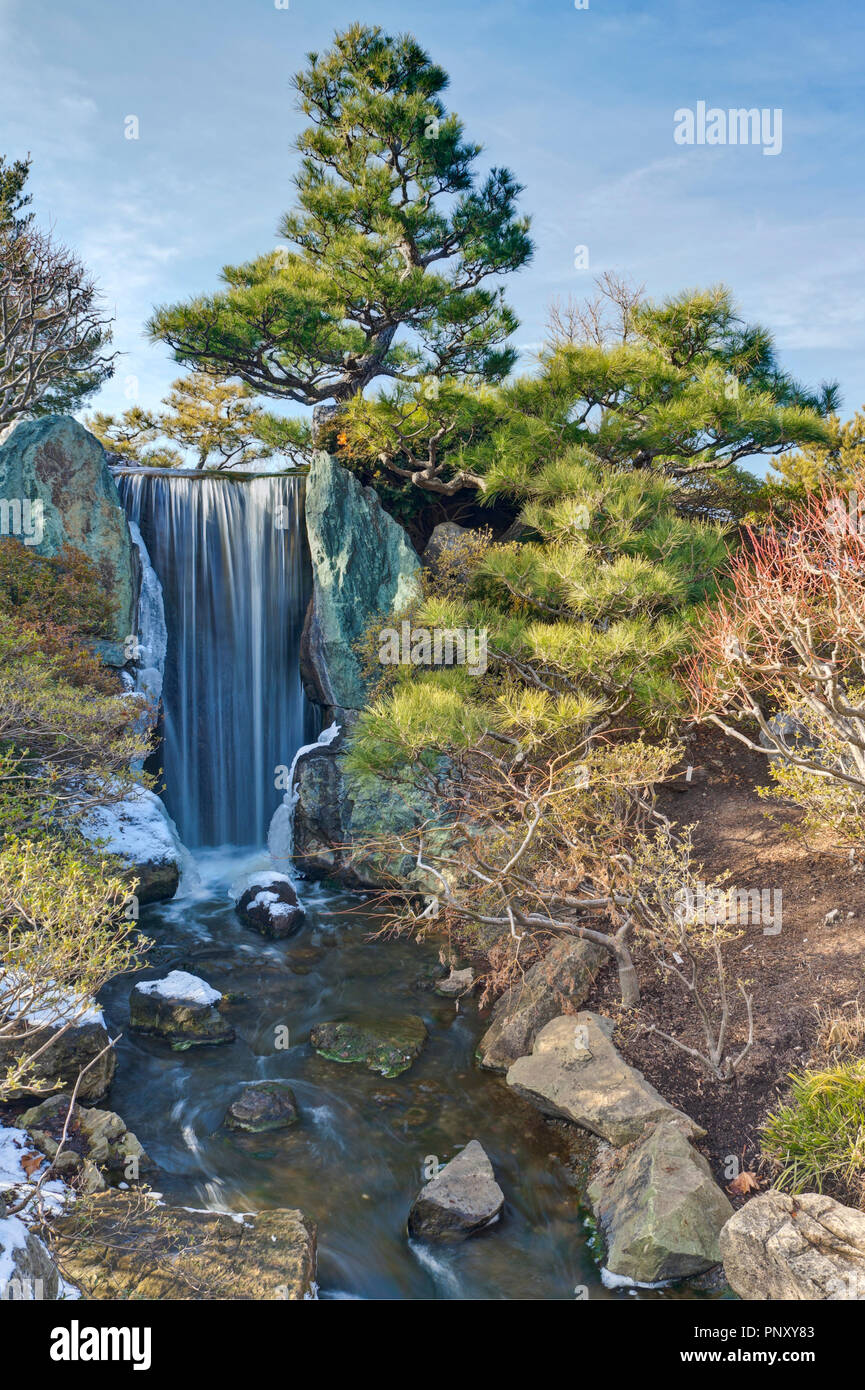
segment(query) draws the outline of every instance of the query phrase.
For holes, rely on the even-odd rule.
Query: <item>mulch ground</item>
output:
[[[707,881],[726,871],[731,875],[725,887],[782,890],[782,929],[778,935],[765,934],[760,924],[746,926],[728,949],[730,981],[743,980],[753,997],[756,1041],[735,1082],[718,1082],[676,1047],[624,1024],[617,1029],[616,1043],[629,1062],[640,1069],[664,1097],[687,1112],[708,1132],[702,1148],[720,1182],[729,1182],[729,1156],[737,1158],[741,1169],[759,1169],[760,1129],[767,1115],[788,1092],[789,1074],[814,1058],[820,1011],[835,1011],[859,999],[865,1009],[865,870],[850,861],[849,852],[811,844],[789,831],[799,817],[795,809],[759,798],[757,788],[769,782],[766,759],[713,732],[702,732],[691,746],[688,761],[701,771],[684,792],[665,790],[659,801],[662,810],[681,824],[693,824],[696,853],[705,867]],[[670,1034],[693,1046],[701,1045],[700,1024],[682,988],[658,977],[638,949],[634,955],[641,969],[644,1013]],[[606,968],[585,1006],[614,1016],[618,1015],[616,972]],[[744,1011],[739,1000],[730,1040],[746,1040]],[[829,926],[823,920],[836,908],[841,915]]]

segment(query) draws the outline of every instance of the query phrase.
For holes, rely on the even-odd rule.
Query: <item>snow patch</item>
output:
[[[137,788],[125,798],[111,805],[95,808],[82,823],[81,830],[90,842],[101,842],[106,853],[118,856],[131,866],[172,863],[180,866],[183,859],[183,849],[175,828],[160,798],[149,789]]]
[[[161,980],[137,983],[134,989],[143,994],[154,995],[171,1000],[204,1005],[216,1004],[223,996],[203,980],[187,972],[174,970]]]

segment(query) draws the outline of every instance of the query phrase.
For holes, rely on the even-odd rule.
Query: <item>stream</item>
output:
[[[279,942],[266,941],[239,922],[227,893],[234,879],[269,862],[264,854],[207,852],[196,855],[197,883],[169,903],[142,908],[140,928],[155,942],[144,978],[187,968],[232,997],[224,1012],[237,1031],[235,1043],[174,1052],[163,1042],[128,1033],[128,997],[133,977],[114,982],[101,997],[112,1036],[122,1030],[111,1102],[159,1168],[151,1183],[173,1204],[235,1212],[297,1206],[318,1224],[321,1299],[574,1300],[583,1285],[592,1299],[646,1297],[646,1292],[604,1289],[591,1250],[565,1143],[559,1130],[510,1093],[503,1079],[479,1071],[472,1058],[481,1026],[475,1004],[441,999],[427,987],[438,958],[436,947],[398,939],[369,940],[377,924],[357,896],[300,884],[306,919],[298,935]],[[473,1137],[484,1144],[506,1197],[505,1214],[488,1230],[455,1247],[429,1246],[407,1240],[405,1221],[429,1155],[444,1162]],[[394,1079],[321,1058],[308,1046],[308,1032],[315,1021],[375,1013],[420,1013],[431,1033],[425,1050],[409,1071]],[[221,1127],[225,1110],[242,1083],[263,1078],[289,1079],[299,1102],[300,1122],[286,1131],[256,1135],[240,1134]]]

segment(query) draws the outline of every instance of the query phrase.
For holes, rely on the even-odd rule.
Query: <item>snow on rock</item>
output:
[[[143,994],[154,995],[170,1000],[201,1005],[211,1005],[217,1003],[222,997],[220,993],[200,978],[184,971],[174,970],[161,980],[137,983],[133,989]]]
[[[99,843],[106,853],[120,858],[139,881],[138,898],[143,903],[162,900],[173,897],[178,887],[182,868],[189,857],[160,798],[149,789],[137,787],[122,799],[109,805],[94,808],[80,825],[87,840]]]
[[[289,790],[285,793],[282,802],[273,815],[268,832],[268,847],[271,857],[275,863],[289,864],[293,853],[293,833],[294,811],[298,796],[294,784],[295,770],[300,759],[320,747],[327,747],[339,737],[341,726],[335,721],[320,734],[315,742],[303,746],[296,751],[289,770],[288,779]]]

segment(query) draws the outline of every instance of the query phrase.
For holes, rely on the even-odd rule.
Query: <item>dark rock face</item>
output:
[[[288,1083],[280,1080],[267,1080],[246,1085],[228,1108],[224,1122],[227,1128],[252,1133],[268,1132],[285,1128],[296,1122],[298,1115],[296,1099],[293,1091]]]
[[[529,969],[523,981],[507,990],[495,1004],[488,1028],[478,1045],[478,1060],[485,1069],[504,1072],[520,1057],[530,1053],[538,1032],[561,1013],[565,1000],[577,1009],[584,1003],[599,970],[609,956],[599,945],[577,938],[568,937],[554,943],[545,956]]]
[[[433,1242],[448,1243],[460,1242],[493,1223],[501,1213],[504,1203],[504,1194],[495,1180],[494,1169],[478,1140],[473,1140],[421,1190],[411,1207],[408,1220],[408,1231],[412,1238]]]
[[[23,1043],[0,1042],[0,1070],[11,1063],[13,1057],[25,1052],[31,1055],[39,1050],[53,1035],[57,1035],[36,1063],[34,1080],[49,1083],[37,1090],[24,1086],[10,1093],[10,1099],[21,1099],[32,1096],[44,1099],[46,1095],[71,1088],[82,1073],[78,1096],[82,1103],[95,1103],[107,1094],[116,1069],[116,1056],[113,1048],[109,1047],[109,1035],[98,1011],[94,1010],[93,1017],[85,1016],[82,1021],[60,1034],[60,1023],[37,1031]]]
[[[39,555],[54,556],[67,544],[83,552],[97,565],[105,590],[114,602],[115,619],[110,640],[97,644],[104,661],[120,667],[128,660],[123,646],[135,630],[135,593],[138,581],[138,563],[124,512],[102,447],[98,440],[73,418],[53,415],[33,420],[20,420],[0,433],[0,501],[4,502],[4,520],[7,509],[27,503],[28,514],[37,503],[43,520],[29,540],[26,533],[19,537]]]
[[[236,905],[237,914],[244,923],[270,938],[279,939],[292,935],[301,927],[305,915],[290,880],[277,874],[264,874],[260,880],[247,887]]]
[[[321,1023],[315,1026],[310,1033],[310,1045],[322,1056],[332,1061],[363,1064],[367,1069],[394,1078],[409,1069],[425,1045],[428,1035],[423,1019],[415,1015]]]
[[[174,1050],[184,1050],[192,1046],[232,1042],[235,1037],[234,1029],[222,1018],[217,1009],[221,996],[202,980],[183,971],[173,971],[164,980],[137,983],[130,994],[130,1025],[134,1031],[168,1040]]]

